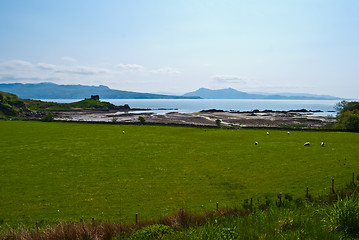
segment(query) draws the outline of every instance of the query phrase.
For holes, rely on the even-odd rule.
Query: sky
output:
[[[216,1],[208,0],[65,0],[58,1],[40,0],[0,0],[0,83],[28,83],[51,82],[58,84],[104,85],[114,89],[142,92],[182,94],[203,87],[213,89],[233,88],[240,91],[278,93],[283,92],[325,94],[339,97],[359,99],[359,0],[220,0]]]

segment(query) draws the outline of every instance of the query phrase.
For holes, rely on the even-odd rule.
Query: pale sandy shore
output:
[[[215,126],[215,120],[220,119],[223,125],[229,125],[247,127],[277,127],[296,126],[305,128],[316,127],[321,127],[335,123],[335,118],[331,116],[318,116],[310,112],[285,111],[281,112],[274,111],[272,112],[235,112],[217,111],[188,113],[184,113],[165,111],[129,111],[125,112],[113,111],[95,111],[87,110],[85,111],[68,111],[54,112],[55,116],[55,120],[70,121],[103,122],[130,123],[138,123],[138,117],[142,116],[146,119],[146,123],[190,125],[207,126]]]

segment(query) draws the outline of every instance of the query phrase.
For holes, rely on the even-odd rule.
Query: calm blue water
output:
[[[196,112],[208,109],[219,109],[229,111],[229,110],[242,111],[251,111],[256,109],[261,110],[271,110],[282,111],[303,109],[312,110],[320,110],[325,112],[334,111],[334,105],[340,101],[338,100],[272,100],[240,99],[101,99],[101,100],[110,102],[116,105],[121,105],[128,104],[131,108],[170,109],[175,109],[180,112]],[[44,101],[49,101],[65,103],[78,101],[82,99],[44,99]]]

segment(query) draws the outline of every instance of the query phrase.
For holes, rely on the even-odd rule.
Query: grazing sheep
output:
[[[324,147],[325,143],[323,142],[322,141],[321,146]]]
[[[125,134],[125,131],[121,132],[124,134]]]
[[[310,142],[307,142],[303,145],[306,146],[310,146]]]
[[[267,132],[267,135],[269,135],[269,132]]]
[[[290,135],[290,132],[288,132],[288,135]]]
[[[255,141],[255,145],[258,145],[258,143],[259,142]]]

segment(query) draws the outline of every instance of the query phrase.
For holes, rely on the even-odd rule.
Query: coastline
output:
[[[227,111],[214,109],[204,110],[199,112],[187,113],[181,113],[172,109],[132,109],[128,111],[108,110],[110,111],[92,110],[60,111],[53,111],[56,121],[92,122],[114,123],[135,124],[139,123],[138,117],[141,116],[145,118],[147,124],[180,125],[202,126],[215,127],[216,125],[215,121],[220,118],[222,126],[241,127],[256,127],[279,128],[321,128],[332,124],[336,122],[336,118],[331,116],[318,116],[313,113],[324,112],[319,110],[313,111],[305,110],[305,109],[285,111],[277,111],[267,110],[261,111],[257,110],[240,112],[241,111]]]

